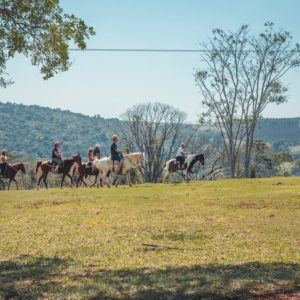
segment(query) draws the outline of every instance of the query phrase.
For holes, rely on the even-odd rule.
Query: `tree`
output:
[[[209,118],[222,137],[226,154],[229,162],[231,178],[235,176],[237,158],[241,145],[245,142],[244,175],[248,177],[254,134],[257,123],[268,103],[282,104],[287,100],[286,95],[287,88],[279,81],[290,69],[300,66],[300,48],[298,44],[291,46],[291,34],[281,30],[276,32],[272,23],[266,23],[264,32],[257,36],[250,34],[248,26],[244,25],[235,33],[229,32],[219,29],[213,30],[213,38],[207,43],[203,44],[204,50],[202,57],[205,66],[196,72],[195,78],[202,95],[202,102],[206,110],[205,116]]]
[[[95,33],[92,27],[87,27],[83,20],[76,17],[72,14],[65,14],[59,4],[59,0],[33,0],[29,1],[21,0],[0,0],[0,85],[4,87],[12,82],[7,77],[5,71],[7,61],[12,58],[18,53],[30,58],[33,65],[39,66],[44,79],[48,79],[57,73],[68,70],[70,65],[69,54],[69,43],[72,42],[82,50],[86,48],[86,40]]]
[[[130,151],[139,151],[144,152],[146,157],[145,166],[143,173],[144,180],[148,182],[157,182],[164,166],[164,161],[170,158],[175,146],[177,146],[182,131],[184,127],[183,124],[186,119],[186,114],[180,110],[176,109],[169,105],[160,103],[147,103],[134,106],[121,115],[120,130],[128,146]]]

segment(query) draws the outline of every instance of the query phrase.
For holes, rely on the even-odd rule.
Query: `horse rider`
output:
[[[88,161],[87,166],[90,170],[93,175],[94,173],[93,163],[94,159],[94,147],[93,149],[92,147],[88,149]]]
[[[95,159],[99,160],[100,158],[100,144],[95,144],[94,148],[93,149],[93,155]]]
[[[56,143],[55,141],[54,148],[52,150],[52,155],[53,171],[55,174],[58,170],[58,169],[62,162],[62,154],[59,150],[59,148],[61,145],[61,144],[58,140]]]
[[[185,150],[186,145],[183,143],[181,143],[180,146],[177,151],[176,156],[176,162],[178,166],[178,163],[181,170],[182,170],[185,162],[185,158],[187,157],[187,152]]]
[[[115,160],[119,161],[119,165],[118,170],[116,173],[120,175],[121,173],[124,161],[123,152],[122,150],[118,150],[117,147],[118,137],[115,133],[112,137],[112,140],[113,142],[111,146],[111,158],[113,161],[113,165]]]
[[[9,152],[5,149],[3,149],[0,157],[0,177],[5,177],[5,173],[7,165],[8,165],[7,161],[9,160],[8,153]]]

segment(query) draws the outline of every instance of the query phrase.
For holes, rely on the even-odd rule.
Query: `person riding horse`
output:
[[[59,150],[59,148],[61,145],[61,144],[58,140],[56,143],[55,141],[54,148],[52,150],[52,154],[53,172],[55,173],[57,172],[62,162],[62,154]]]
[[[88,159],[87,168],[89,168],[92,175],[94,175],[94,170],[93,166],[94,158],[93,154],[94,148],[92,148],[92,147],[88,149]]]
[[[116,159],[119,163],[118,170],[115,172],[119,175],[121,174],[124,161],[123,152],[122,150],[118,150],[117,147],[118,137],[115,133],[112,137],[113,142],[111,146],[111,158],[113,161],[113,165],[115,160],[116,162]]]
[[[9,159],[8,155],[8,151],[5,149],[3,149],[3,150],[0,157],[0,177],[5,177],[5,172],[8,164],[7,162]]]
[[[181,143],[180,146],[177,151],[176,156],[176,161],[177,165],[179,164],[180,171],[181,170],[185,169],[184,168],[185,159],[187,156],[187,152],[186,154],[185,147],[186,147],[184,143]]]
[[[93,154],[94,158],[99,160],[101,155],[100,154],[100,144],[95,144],[94,148],[93,149]]]

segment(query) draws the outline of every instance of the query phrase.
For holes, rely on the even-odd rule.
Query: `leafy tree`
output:
[[[86,40],[95,33],[92,27],[88,27],[83,21],[72,14],[65,14],[59,4],[59,0],[0,0],[0,85],[4,87],[11,82],[7,77],[5,71],[7,61],[19,53],[24,55],[30,58],[33,65],[39,66],[45,80],[53,76],[58,72],[67,71],[70,65],[69,52],[69,43],[73,43],[81,49],[86,49]]]
[[[244,25],[235,33],[225,31],[221,29],[214,29],[212,40],[202,45],[206,51],[201,55],[205,66],[196,72],[195,78],[202,95],[202,102],[206,110],[205,116],[209,118],[222,137],[227,158],[229,162],[231,177],[235,177],[237,158],[241,146],[245,141],[244,176],[249,176],[249,169],[255,129],[258,121],[267,105],[271,103],[281,104],[287,100],[286,93],[287,89],[280,80],[289,70],[300,66],[300,48],[298,44],[291,46],[291,33],[281,30],[276,32],[272,23],[266,23],[264,32],[257,36],[250,34],[248,26]]]

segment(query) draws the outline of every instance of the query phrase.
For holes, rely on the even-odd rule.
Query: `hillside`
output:
[[[93,117],[58,109],[52,109],[35,105],[27,106],[20,104],[0,102],[0,118],[1,122],[0,139],[0,149],[7,148],[15,155],[20,156],[26,156],[35,159],[46,158],[50,157],[52,147],[55,140],[61,140],[63,144],[62,150],[65,156],[68,156],[78,152],[85,155],[88,147],[92,146],[96,143],[100,143],[104,155],[109,155],[110,138],[113,132],[118,132],[119,119],[104,119],[98,115]],[[293,147],[296,155],[300,144],[300,118],[285,118],[281,119],[264,119],[260,121],[256,135],[256,139],[262,139],[272,144],[277,143],[284,144],[289,147]]]
[[[91,117],[81,114],[58,109],[53,109],[37,106],[26,106],[21,104],[5,103],[0,103],[0,119],[2,124],[0,134],[0,148],[8,148],[14,154],[18,156],[27,156],[35,159],[40,158],[49,158],[53,144],[57,140],[62,141],[63,145],[62,149],[65,156],[68,156],[78,152],[85,155],[88,147],[92,146],[96,143],[100,143],[103,154],[108,153],[108,148],[111,134],[117,127],[118,119],[105,119],[99,116]]]
[[[255,135],[257,139],[262,139],[267,141],[271,143],[277,142],[283,140],[287,143],[294,144],[300,144],[300,118],[281,118],[273,119],[275,118],[269,119],[263,119],[259,121],[258,127]]]

